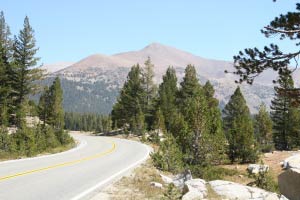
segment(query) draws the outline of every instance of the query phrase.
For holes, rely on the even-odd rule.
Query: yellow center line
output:
[[[104,152],[90,156],[86,157],[76,160],[62,163],[46,167],[41,168],[28,171],[26,171],[18,173],[15,174],[2,177],[0,177],[0,181],[2,181],[10,179],[21,176],[23,176],[34,173],[48,170],[61,167],[73,165],[79,163],[86,161],[87,161],[102,157],[111,153],[116,150],[116,146],[115,142],[110,142],[112,143],[112,147],[108,150]]]

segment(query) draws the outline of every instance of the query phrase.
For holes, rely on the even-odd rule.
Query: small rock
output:
[[[282,161],[279,163],[282,168],[284,168],[284,162]]]
[[[269,166],[267,165],[251,164],[250,164],[247,169],[249,173],[254,174],[258,174],[260,172],[265,172],[269,171]]]
[[[150,182],[150,185],[153,187],[159,188],[163,188],[163,185],[161,183],[155,182]]]
[[[239,178],[243,178],[244,176],[243,175],[239,175]]]

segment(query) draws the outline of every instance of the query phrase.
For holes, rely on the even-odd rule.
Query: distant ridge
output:
[[[214,86],[216,91],[216,96],[220,101],[221,108],[226,103],[237,86],[234,81],[239,78],[232,74],[225,74],[224,70],[234,71],[232,62],[204,58],[182,50],[169,46],[157,43],[152,43],[137,51],[132,51],[110,55],[96,54],[88,56],[69,66],[53,73],[56,76],[60,76],[65,82],[65,99],[67,110],[82,112],[90,112],[109,113],[113,104],[116,100],[119,91],[125,81],[131,66],[139,63],[142,67],[149,56],[155,67],[155,80],[159,84],[168,66],[172,66],[176,69],[179,82],[184,75],[184,69],[189,64],[194,65],[197,71],[199,79],[203,83],[209,79]],[[253,86],[244,84],[241,86],[246,98],[251,111],[256,112],[260,103],[264,102],[268,106],[273,96],[273,81],[276,77],[273,71],[268,71],[257,78]],[[70,104],[71,101],[76,103]],[[75,92],[77,96],[73,96]],[[78,98],[82,95],[82,98]]]

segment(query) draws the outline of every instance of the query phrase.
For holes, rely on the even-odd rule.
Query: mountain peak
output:
[[[143,48],[143,50],[158,50],[162,49],[163,50],[169,49],[173,49],[175,48],[171,47],[155,42],[152,43]]]

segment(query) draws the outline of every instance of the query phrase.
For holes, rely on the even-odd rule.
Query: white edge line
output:
[[[76,140],[79,141],[79,145],[75,145],[77,146],[73,148],[66,151],[61,152],[52,154],[39,156],[35,157],[25,158],[21,159],[9,160],[0,162],[0,165],[3,164],[19,162],[25,161],[34,160],[45,158],[52,157],[59,155],[73,152],[78,150],[82,148],[87,145],[87,142],[84,140]]]
[[[120,175],[144,162],[150,155],[150,152],[152,152],[152,150],[148,145],[142,144],[147,148],[147,152],[145,156],[141,159],[125,168],[109,177],[106,179],[98,183],[92,187],[84,191],[71,199],[72,200],[79,200],[95,190],[111,181]]]

